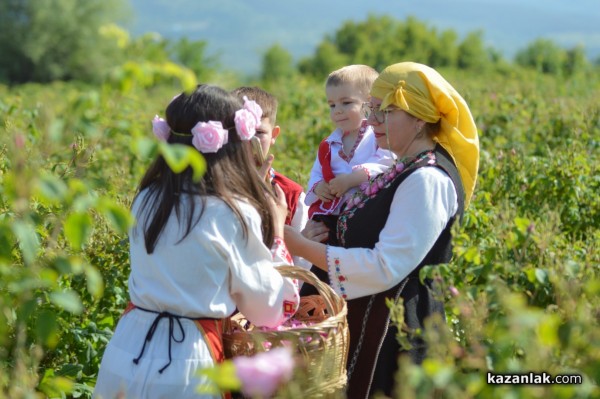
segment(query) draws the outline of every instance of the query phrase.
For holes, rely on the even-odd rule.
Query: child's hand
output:
[[[275,195],[275,198],[268,196],[273,214],[274,234],[275,236],[283,238],[284,236],[284,227],[286,218],[288,214],[288,210],[284,192],[281,187],[277,184],[273,184],[273,191]]]
[[[334,178],[329,181],[330,192],[338,197],[342,196],[349,190],[354,187],[358,187],[362,183],[368,180],[369,177],[367,171],[363,168],[358,168],[354,169],[351,173],[347,174],[340,173]]]
[[[329,235],[329,228],[322,222],[318,222],[313,220],[309,220],[302,231],[301,235],[310,240],[316,242],[324,242],[328,239]]]
[[[325,180],[322,180],[315,186],[314,191],[315,195],[323,202],[327,202],[331,201],[335,199],[335,195],[331,193],[329,185]]]
[[[259,175],[261,179],[266,180],[269,175],[274,159],[274,155],[273,154],[269,154],[266,158],[263,164],[259,167],[258,172]]]
[[[353,187],[350,174],[345,174],[341,173],[329,181],[330,192],[337,197],[341,197],[352,187]]]

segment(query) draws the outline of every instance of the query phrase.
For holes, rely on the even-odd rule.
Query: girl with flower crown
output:
[[[421,335],[425,327],[425,320],[436,314],[443,321],[444,309],[430,280],[420,281],[419,272],[424,266],[448,263],[451,259],[452,226],[461,216],[471,197],[478,170],[479,148],[477,129],[467,104],[457,91],[436,71],[422,64],[403,62],[385,68],[372,85],[368,122],[373,128],[378,145],[393,152],[398,159],[391,168],[362,185],[361,190],[352,197],[339,217],[335,230],[340,246],[327,246],[319,242],[329,234],[327,227],[310,221],[303,233],[306,237],[286,228],[285,239],[292,253],[303,257],[328,273],[332,288],[348,301],[348,319],[350,338],[347,369],[349,381],[347,392],[348,398],[366,398],[378,392],[394,397],[393,388],[400,354],[404,354],[418,364],[425,357],[425,346]],[[398,329],[390,319],[390,310],[385,303],[387,299],[404,302],[404,331],[409,335],[402,345],[397,341]]]
[[[191,94],[183,93],[175,97],[166,108],[166,121],[156,116],[152,127],[158,140],[195,147],[205,158],[207,166],[204,176],[195,182],[191,168],[179,173],[172,172],[162,155],[154,161],[141,181],[132,206],[137,223],[130,231],[131,273],[129,279],[130,304],[121,318],[103,356],[94,394],[96,398],[197,398],[197,387],[206,381],[196,372],[223,360],[222,321],[238,309],[255,325],[274,328],[295,314],[299,302],[297,281],[281,276],[273,266],[292,262],[282,238],[287,208],[281,187],[271,191],[256,173],[248,154],[249,141],[260,124],[261,108],[252,101],[242,102],[217,86],[201,85]]]

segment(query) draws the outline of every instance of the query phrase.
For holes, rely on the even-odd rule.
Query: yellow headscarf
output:
[[[458,92],[435,70],[425,65],[411,62],[403,62],[389,66],[383,70],[372,86],[371,95],[382,100],[381,110],[393,105],[426,122],[435,123],[441,119],[441,128],[434,138],[452,157],[458,169],[465,191],[465,209],[469,203],[474,190],[479,164],[479,144],[477,128],[467,104]]]

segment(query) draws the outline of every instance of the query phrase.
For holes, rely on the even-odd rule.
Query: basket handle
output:
[[[292,265],[284,265],[276,267],[276,268],[283,277],[296,278],[308,283],[312,284],[323,298],[329,315],[334,315],[340,312],[343,305],[342,300],[336,292],[331,287],[320,280],[315,274],[310,271],[300,267]]]

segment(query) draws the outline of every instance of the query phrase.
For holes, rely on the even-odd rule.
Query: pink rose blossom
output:
[[[157,114],[152,121],[153,132],[158,139],[162,141],[167,141],[170,135],[170,128],[166,121],[162,117],[161,119]]]
[[[260,127],[262,118],[263,111],[259,104],[258,104],[254,101],[248,99],[247,96],[243,96],[244,104],[243,108],[250,112],[255,119],[256,125],[256,127]]]
[[[457,288],[453,286],[451,286],[450,285],[449,290],[451,294],[451,295],[455,297],[459,295],[459,292]]]
[[[192,143],[201,153],[216,153],[222,146],[228,142],[228,134],[227,130],[223,129],[221,122],[210,121],[208,122],[198,122],[191,130],[193,136]]]
[[[236,111],[234,120],[237,132],[241,140],[247,141],[251,139],[255,135],[257,126],[256,119],[253,114],[249,111],[245,109],[241,109]]]
[[[26,140],[24,135],[20,133],[17,133],[14,138],[15,146],[18,149],[22,149],[25,145]]]
[[[243,394],[250,397],[258,397],[265,398],[273,396],[280,385],[290,380],[293,372],[294,364],[294,360],[290,348],[279,347],[266,352],[262,352],[250,357],[241,356],[233,359],[237,376],[241,380]]]

